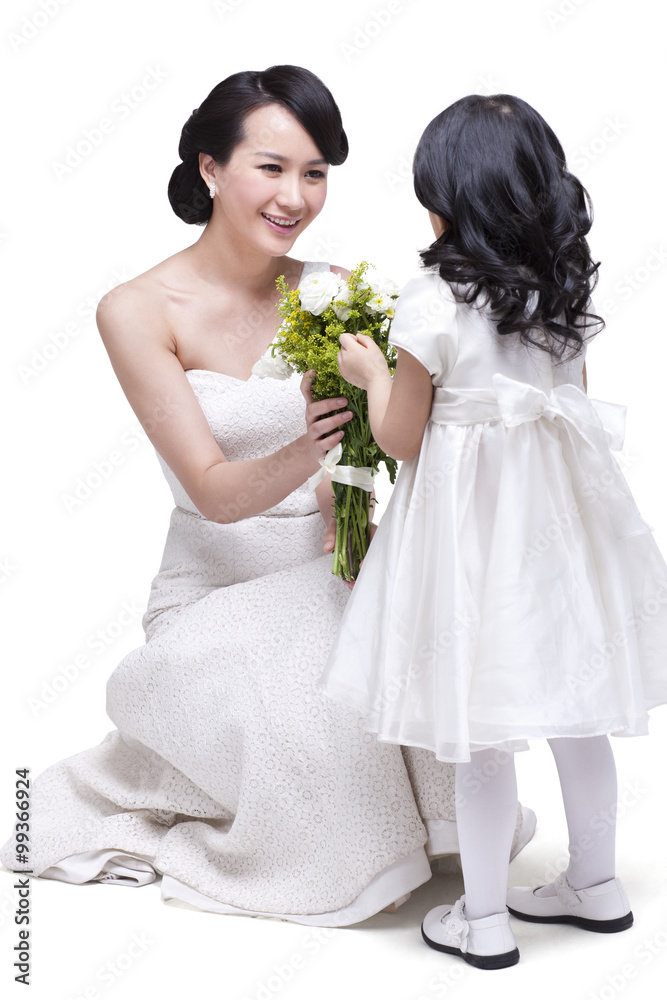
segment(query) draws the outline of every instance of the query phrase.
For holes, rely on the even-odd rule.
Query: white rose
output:
[[[279,353],[272,357],[271,351],[270,347],[265,354],[253,365],[252,374],[260,378],[272,378],[283,380],[290,378],[294,370]]]
[[[301,308],[315,315],[321,315],[337,295],[339,288],[339,279],[337,275],[330,271],[316,272],[308,275],[304,279],[299,288]]]
[[[339,281],[338,291],[335,297],[337,304],[333,305],[333,309],[338,319],[344,322],[348,319],[351,311],[351,294],[346,281]]]

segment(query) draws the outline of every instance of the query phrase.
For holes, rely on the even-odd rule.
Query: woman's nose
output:
[[[284,172],[277,198],[277,202],[283,207],[292,211],[297,211],[302,209],[305,204],[300,181],[300,177]]]

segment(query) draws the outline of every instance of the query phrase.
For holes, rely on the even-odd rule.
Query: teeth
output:
[[[294,226],[300,220],[287,220],[281,219],[271,216],[266,213],[262,213],[264,217],[276,224],[285,228],[290,228]]]

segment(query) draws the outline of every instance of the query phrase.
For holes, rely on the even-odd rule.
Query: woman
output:
[[[328,167],[346,160],[347,142],[333,97],[316,76],[295,66],[234,74],[215,88],[182,129],[179,164],[168,186],[174,212],[187,222],[206,225],[199,241],[102,298],[97,316],[100,333],[122,387],[157,451],[176,500],[163,558],[144,619],[147,644],[125,656],[108,683],[108,712],[116,727],[99,746],[52,766],[34,784],[31,866],[35,874],[79,883],[94,880],[142,884],[163,873],[162,894],[212,911],[278,915],[302,923],[332,926],[354,923],[401,899],[431,876],[428,857],[456,852],[452,770],[425,751],[382,745],[361,729],[358,716],[320,696],[315,687],[350,591],[330,573],[333,530],[329,479],[313,491],[306,485],[321,456],[342,437],[348,414],[344,400],[311,401],[310,379],[260,380],[250,372],[273,338],[276,324],[276,278],[283,273],[292,288],[314,267],[286,256],[294,241],[324,207]],[[516,851],[530,838],[533,817],[518,808]],[[3,860],[12,868],[12,845],[5,845]]]

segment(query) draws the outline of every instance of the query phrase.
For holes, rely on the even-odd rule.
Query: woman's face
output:
[[[214,206],[225,225],[232,228],[237,235],[270,256],[281,256],[289,251],[297,237],[319,214],[326,198],[328,165],[313,140],[291,113],[280,105],[272,104],[256,109],[247,116],[244,123],[245,137],[234,150],[229,162],[222,168],[205,156],[203,165],[215,179],[216,189]]]

